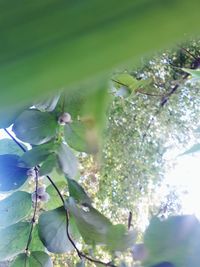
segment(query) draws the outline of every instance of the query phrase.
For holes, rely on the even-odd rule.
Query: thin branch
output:
[[[22,152],[26,152],[26,150],[22,145],[21,143],[17,141],[15,137],[11,135],[9,131],[5,128],[4,129],[4,130],[16,144],[24,151]]]
[[[57,192],[64,206],[65,202],[65,201],[60,191],[49,175],[46,175],[47,178],[50,182],[54,188]]]
[[[142,91],[140,89],[136,89],[135,92],[138,93],[143,94],[149,96],[154,96],[158,97],[159,95],[159,97],[163,95],[157,94],[153,94]],[[112,81],[119,84],[120,85],[124,86],[128,88],[129,88],[129,86],[117,80],[113,79],[110,80]]]
[[[37,209],[38,199],[38,193],[37,195],[38,187],[38,171],[37,167],[34,168],[35,174],[35,197],[36,195],[34,210],[31,222],[31,227],[27,243],[25,251],[26,251],[27,254],[28,252],[29,246],[31,242],[32,238],[32,234],[33,228],[35,221]]]
[[[180,47],[182,51],[183,50],[184,51],[193,58],[193,59],[198,60],[198,58],[185,48],[184,47]]]
[[[132,213],[133,212],[129,211],[128,222],[128,230],[130,230],[132,223]]]
[[[110,262],[106,263],[96,259],[91,258],[79,250],[71,237],[69,231],[69,218],[68,211],[65,207],[65,201],[60,191],[49,175],[46,176],[54,188],[57,192],[61,200],[66,211],[66,233],[69,240],[76,251],[79,257],[80,258],[84,258],[87,260],[91,262],[100,264],[104,266],[113,267],[118,267],[116,266]],[[32,233],[36,215],[38,198],[37,197],[38,181],[39,171],[39,167],[41,166],[36,166],[34,170],[35,170],[36,178],[35,190],[36,194],[36,199],[34,211],[33,216],[31,222],[31,227],[27,243],[25,251],[28,255],[29,244],[30,245],[32,238]],[[26,150],[15,138],[7,129],[4,129],[5,131],[20,148],[25,152],[26,152]],[[26,262],[27,258],[26,256],[25,263],[25,267],[26,267]]]

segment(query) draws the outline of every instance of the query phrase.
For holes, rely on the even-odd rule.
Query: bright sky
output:
[[[195,214],[200,220],[200,152],[196,153],[177,157],[177,164],[174,169],[173,169],[167,174],[166,179],[166,183],[177,186],[180,188],[186,189],[188,192],[188,194],[184,195],[182,199],[183,206],[183,210],[185,214]]]

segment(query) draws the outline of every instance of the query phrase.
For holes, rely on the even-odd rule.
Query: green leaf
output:
[[[31,110],[26,110],[16,119],[14,124],[13,126],[13,130],[17,137],[24,142],[31,143],[29,144],[37,145],[45,143],[52,139],[55,135],[56,134],[57,122],[55,116],[50,113],[37,111],[39,110],[29,109]]]
[[[190,215],[183,216],[173,216],[166,220],[162,221],[154,217],[150,223],[150,224],[145,233],[144,238],[144,244],[148,251],[148,259],[144,262],[144,266],[152,266],[162,262],[169,262],[173,264],[177,267],[186,267],[191,266],[196,267],[200,266],[199,248],[200,246],[200,223],[194,216]]]
[[[17,191],[8,197],[0,201],[0,228],[5,227],[18,222],[19,221],[23,219],[28,215],[30,214],[31,209],[32,205],[31,194],[21,191]]]
[[[39,102],[35,103],[34,102],[34,107],[39,110],[43,112],[52,112],[56,107],[60,97],[60,94],[55,94],[57,95],[52,96],[49,98]]]
[[[182,68],[182,70],[186,72],[192,76],[192,78],[199,79],[200,79],[200,70],[198,69],[194,70],[196,69],[192,69]]]
[[[59,207],[62,205],[62,202],[57,192],[53,186],[51,185],[50,185],[46,188],[46,192],[49,194],[50,198],[48,202],[44,204],[44,207],[49,210],[58,208]],[[67,185],[66,182],[60,181],[62,182],[57,182],[56,185],[59,189],[61,191],[65,191],[67,189]]]
[[[59,147],[57,151],[58,159],[59,164],[61,169],[68,177],[73,178],[77,176],[78,170],[78,163],[77,159],[70,148],[65,144],[63,142]]]
[[[2,112],[1,113],[0,124],[0,128],[7,128],[12,124],[13,124],[15,120],[20,114],[24,109],[24,106],[23,108],[21,107],[9,107],[8,109],[8,107]]]
[[[0,142],[0,155],[7,154],[13,154],[21,156],[24,153],[20,147],[19,149],[19,147],[12,139],[4,138],[6,139],[1,139]],[[25,148],[26,150],[26,146],[24,144],[20,144]]]
[[[194,153],[200,152],[200,144],[196,144],[194,145],[189,149],[185,151],[185,152],[181,154],[181,156]]]
[[[74,248],[73,247],[70,241],[67,236],[66,231],[66,212],[63,206],[58,208],[50,211],[44,212],[40,215],[38,224],[39,228],[39,235],[42,241],[45,246],[50,252],[57,253],[62,253],[70,251]],[[71,231],[71,226],[69,229],[70,233]]]
[[[64,131],[65,139],[68,145],[74,149],[78,151],[83,152],[89,153],[91,152],[89,146],[89,145],[87,142],[86,136],[87,132],[86,125],[80,121],[76,121],[70,124],[66,125],[65,126]]]
[[[128,232],[125,230],[125,226],[121,225],[114,225],[103,215],[95,209],[89,205],[81,207],[77,206],[73,198],[69,198],[69,201],[65,203],[68,209],[69,209],[71,214],[74,216],[78,229],[86,244],[95,245],[99,244],[106,245],[109,250],[115,250],[122,251],[133,245],[135,240],[135,232]]]
[[[50,154],[54,152],[54,150],[55,146],[53,142],[49,142],[49,143],[42,144],[38,146],[33,147],[32,149],[25,152],[21,158],[21,160],[24,164],[25,162],[25,166],[30,168],[34,167],[38,165],[42,162],[46,160],[49,155]]]
[[[31,242],[29,248],[30,251],[44,251],[45,249],[44,245],[43,244],[40,239],[38,231],[38,225],[39,224],[35,225],[33,229]]]
[[[49,174],[52,173],[53,170],[56,166],[57,168],[57,157],[55,153],[53,153],[49,155],[48,156],[41,166],[40,169],[39,173],[40,173],[41,176],[44,176]]]
[[[53,264],[51,259],[48,254],[42,251],[33,251],[35,252],[30,252],[32,253],[28,256],[24,253],[18,255],[16,259],[11,263],[10,267],[24,267],[22,266],[31,267],[53,267]]]
[[[164,3],[160,0],[156,1],[140,0],[133,1],[125,0],[122,5],[120,0],[100,1],[87,0],[83,6],[82,0],[77,3],[59,0],[35,1],[30,5],[26,0],[20,0],[20,8],[16,5],[16,1],[9,2],[5,0],[1,4],[2,16],[0,24],[2,37],[0,59],[1,64],[0,77],[2,91],[0,101],[0,107],[12,106],[13,103],[19,103],[59,88],[75,88],[84,82],[91,88],[99,82],[101,78],[105,80],[110,72],[115,68],[128,62],[132,65],[140,57],[150,52],[172,44],[188,35],[199,33],[198,23],[199,19],[199,2],[195,0],[188,1],[184,0],[176,0]],[[38,16],[41,10],[45,10],[43,16]],[[76,17],[76,23],[72,23]]]
[[[116,224],[118,225],[113,225],[109,227],[107,237],[106,243],[107,247],[110,251],[124,251],[134,245],[136,239],[136,235],[135,231],[127,231],[126,227],[125,226],[121,224]]]
[[[123,87],[121,86],[126,86],[128,88],[130,93],[133,91],[135,91],[143,84],[141,80],[138,80],[131,75],[127,73],[123,73],[116,75],[116,76],[114,80],[115,82],[116,80],[116,86],[119,88]]]
[[[28,177],[27,174],[28,169],[26,168],[24,168],[18,167],[18,164],[20,157],[16,155],[8,154],[4,154],[6,155],[0,155],[0,191],[9,191],[14,190],[18,188],[24,184]]]
[[[0,231],[0,261],[4,261],[14,257],[25,250],[27,244],[27,240],[30,230],[30,224],[25,222],[20,222],[18,223],[10,226],[1,230]]]
[[[78,203],[82,204],[86,204],[91,205],[91,200],[85,191],[75,180],[68,178],[67,179],[69,191],[70,196],[74,198]]]
[[[95,209],[90,206],[84,208],[80,208],[76,205],[74,200],[71,197],[66,205],[69,209],[71,213],[75,218],[77,226],[81,235],[86,243],[89,244],[95,245],[96,244],[105,244],[109,227],[113,224],[103,215]]]

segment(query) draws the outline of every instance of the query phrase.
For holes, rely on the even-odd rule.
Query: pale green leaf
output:
[[[24,254],[19,254],[15,260],[11,263],[10,267],[47,267],[53,267],[53,264],[51,259],[48,254],[42,251],[33,251],[35,252],[31,252],[31,254],[27,256],[27,254],[23,253]]]
[[[29,215],[31,210],[32,206],[31,194],[21,191],[17,191],[8,197],[0,201],[0,228],[2,227],[6,227],[19,221],[23,219],[28,215]]]
[[[30,231],[30,224],[25,222],[20,222],[18,223],[10,226],[1,230],[0,231],[0,261],[8,260],[9,259],[24,251],[26,247],[27,241],[28,236]]]

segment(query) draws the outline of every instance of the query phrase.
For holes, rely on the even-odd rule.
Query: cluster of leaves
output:
[[[64,253],[75,250],[80,258],[84,258],[96,262],[92,258],[79,251],[76,245],[81,236],[87,245],[104,245],[109,252],[123,251],[132,246],[135,240],[135,231],[127,231],[125,225],[113,223],[93,207],[91,200],[84,190],[75,179],[79,178],[77,152],[97,153],[99,135],[104,116],[105,104],[107,100],[107,94],[104,87],[90,92],[65,94],[61,93],[51,98],[32,105],[24,110],[20,114],[16,113],[2,119],[0,123],[1,128],[8,128],[12,123],[12,129],[17,138],[13,137],[7,129],[4,130],[12,136],[13,140],[3,139],[1,141],[0,170],[0,191],[10,195],[0,201],[0,212],[1,216],[0,227],[0,261],[11,260],[11,267],[24,266],[52,266],[52,262],[47,252],[56,253]],[[40,185],[40,180],[45,175],[51,184],[44,190]],[[53,171],[66,178],[58,183],[52,176]],[[48,203],[41,204],[44,193],[51,197]],[[32,193],[26,184],[33,179],[34,189]],[[68,187],[68,193],[63,195],[59,189],[60,184],[64,188]],[[111,263],[104,263],[108,266],[115,266]],[[27,143],[31,149],[26,149]],[[27,191],[21,191],[22,186]],[[96,260],[97,264],[103,262]]]
[[[24,108],[10,113],[1,119],[0,125],[14,140],[4,139],[0,141],[0,191],[6,194],[6,198],[0,201],[0,261],[10,260],[10,267],[26,266],[45,267],[54,266],[48,253],[60,254],[75,251],[82,261],[76,266],[84,266],[87,259],[91,264],[110,266],[114,266],[120,261],[114,258],[109,262],[98,260],[78,249],[78,244],[82,238],[83,242],[91,248],[101,244],[113,256],[115,251],[125,251],[130,247],[133,252],[133,258],[142,262],[143,266],[150,267],[173,266],[177,267],[200,266],[200,260],[198,255],[200,224],[193,216],[176,216],[163,221],[157,218],[153,218],[144,235],[144,245],[134,245],[136,232],[128,229],[122,224],[114,224],[94,207],[93,202],[81,185],[77,181],[80,177],[78,158],[82,155],[90,154],[95,155],[101,150],[101,142],[100,138],[105,120],[105,112],[108,99],[107,89],[101,88],[91,91],[74,91],[66,93],[62,92],[45,100],[31,104]],[[194,62],[185,57],[178,72],[172,71],[170,64],[175,64],[180,52],[175,52],[175,59],[173,54],[163,54],[159,64],[154,58],[144,69],[133,73],[125,72],[116,74],[113,79],[113,92],[115,96],[109,110],[108,119],[108,128],[103,132],[109,142],[105,142],[103,156],[105,164],[101,171],[99,199],[102,202],[112,198],[115,221],[121,207],[137,213],[136,207],[142,196],[152,196],[149,187],[151,182],[156,183],[163,167],[163,155],[166,150],[166,145],[172,140],[185,141],[189,137],[184,135],[190,125],[198,125],[196,117],[198,108],[194,113],[190,112],[190,122],[187,116],[189,100],[197,92],[191,92],[192,84],[186,84],[185,71],[199,77],[199,70],[188,69]],[[7,130],[11,125],[17,139]],[[193,107],[199,104],[199,100],[193,100]],[[174,87],[178,85],[180,92],[175,92]],[[122,261],[119,266],[128,266]],[[180,105],[178,98],[184,100]],[[109,213],[107,206],[104,213]],[[46,177],[44,182],[41,177]],[[47,188],[42,187],[44,183]],[[47,194],[51,199],[46,198]]]

